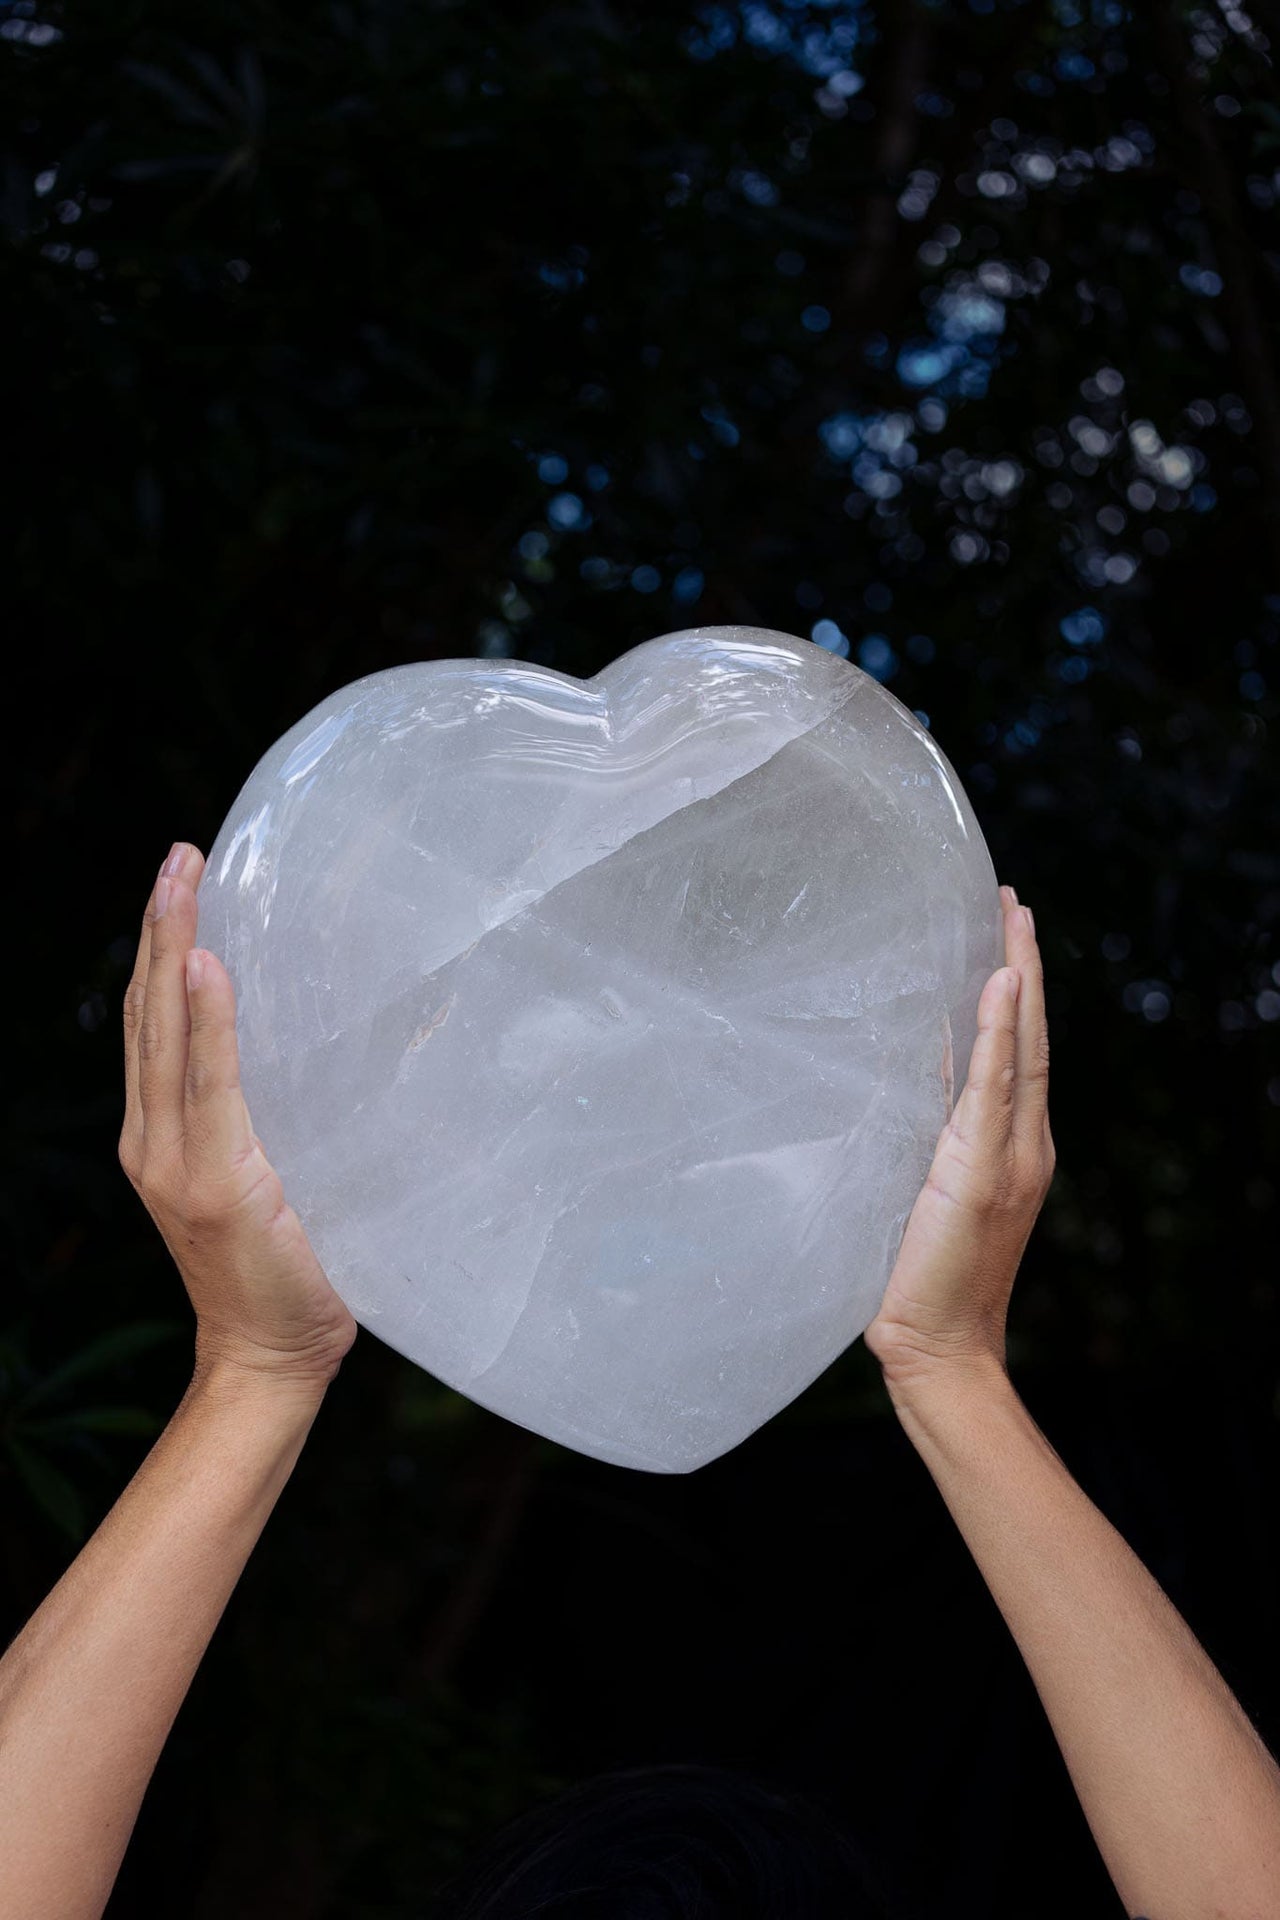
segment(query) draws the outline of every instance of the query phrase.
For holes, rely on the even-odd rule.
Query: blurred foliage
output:
[[[1047,970],[1059,1173],[1013,1299],[1014,1373],[1219,1368],[1277,1414],[1275,1240],[1280,1131],[1280,778],[1273,746],[1280,667],[1280,288],[1278,8],[1108,0],[742,0],[734,6],[580,0],[529,10],[441,0],[3,1],[0,7],[7,619],[25,662],[12,780],[12,890],[31,903],[3,1126],[10,1286],[0,1332],[0,1388],[16,1626],[99,1516],[186,1385],[184,1341],[155,1342],[157,1312],[184,1305],[164,1250],[117,1169],[119,1007],[151,874],[174,836],[208,845],[258,754],[333,687],[411,657],[516,656],[585,676],[642,639],[689,625],[743,622],[806,635],[871,672],[928,725],[973,798],[998,870],[1034,907]],[[551,1446],[486,1467],[502,1426],[364,1335],[269,1533],[359,1587],[355,1521],[387,1588],[365,1597],[392,1665],[363,1722],[349,1646],[328,1652],[350,1684],[307,1718],[323,1622],[223,1653],[233,1697],[256,1673],[279,1705],[251,1754],[223,1735],[269,1853],[286,1788],[311,1808],[297,1861],[333,1841],[325,1771],[394,1711],[404,1636],[434,1645],[423,1685],[442,1690],[481,1628],[520,1503],[578,1468]],[[487,1799],[493,1725],[456,1695],[446,1747],[402,1768],[458,1835],[527,1800],[554,1735],[513,1710],[506,1771]],[[885,1422],[884,1394],[860,1342],[759,1440],[784,1448]],[[411,1888],[450,1856],[437,1823],[382,1901],[346,1911],[411,1913]],[[375,1526],[396,1530],[412,1489],[421,1520],[409,1566],[377,1559]],[[272,1743],[287,1722],[330,1759],[294,1783]],[[278,1606],[297,1606],[296,1568],[273,1557]],[[226,1854],[210,1882],[245,1916]],[[297,1888],[271,1912],[328,1910]]]
[[[38,1372],[30,1362],[24,1322],[9,1330],[9,1337],[0,1340],[0,1442],[11,1466],[36,1506],[79,1547],[87,1536],[82,1500],[74,1480],[53,1458],[63,1447],[79,1459],[112,1473],[115,1463],[92,1443],[95,1435],[157,1436],[166,1422],[154,1410],[136,1406],[99,1406],[79,1404],[70,1390],[186,1330],[182,1324],[132,1321],[94,1340],[48,1371]]]

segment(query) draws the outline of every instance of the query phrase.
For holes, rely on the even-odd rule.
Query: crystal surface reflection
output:
[[[477,1403],[571,1448],[637,1470],[685,1473],[727,1452],[793,1400],[863,1331],[879,1306],[906,1223],[969,1058],[982,986],[1004,959],[997,879],[975,815],[950,764],[912,714],[871,676],[807,641],[767,630],[724,626],[691,629],[639,645],[585,683],[537,664],[467,658],[396,666],[333,693],[269,750],[246,782],[213,846],[199,891],[200,941],[222,957],[236,986],[243,1082],[254,1125],[335,1287],[361,1325]]]

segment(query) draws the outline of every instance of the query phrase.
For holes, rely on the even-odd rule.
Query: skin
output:
[[[200,1376],[220,1366],[304,1384],[328,1385],[355,1338],[358,1325],[332,1288],[255,1134],[240,1087],[233,984],[216,956],[196,947],[198,885],[205,862],[195,847],[175,847],[153,888],[124,1005],[126,1108],[119,1150],[121,1163],[174,1257],[197,1317],[196,1372]]]
[[[1128,1914],[1160,1920],[1280,1920],[1280,1769],[1203,1649],[1152,1576],[1080,1487],[1021,1402],[1006,1371],[1005,1325],[1014,1276],[1052,1181],[1056,1159],[1048,1118],[1049,1048],[1042,967],[1031,918],[1010,888],[1002,888],[1007,967],[990,977],[978,1006],[979,1030],[965,1087],[940,1138],[932,1168],[909,1221],[881,1310],[866,1332],[897,1414],[952,1513],[1027,1664],[1104,1862]]]
[[[254,1134],[239,1086],[233,988],[217,958],[194,948],[200,853],[179,845],[152,892],[125,1009],[126,1105],[120,1159],[173,1256],[198,1318],[192,1383],[172,1420],[106,1519],[0,1661],[0,1913],[28,1920],[97,1920],[105,1908],[152,1771],[204,1651],[358,1329],[325,1277]],[[1005,1367],[1005,1322],[1015,1273],[1054,1173],[1047,1111],[1048,1039],[1036,937],[1004,889],[1006,960],[984,989],[970,1072],[906,1231],[882,1308],[866,1334],[898,1416],[956,1520],[1029,1667],[1095,1838],[1127,1913],[1157,1920],[1280,1920],[1280,1771],[1189,1629],[1127,1545],[1083,1493],[1015,1395]],[[1021,977],[1017,1001],[1006,993],[1008,971]]]

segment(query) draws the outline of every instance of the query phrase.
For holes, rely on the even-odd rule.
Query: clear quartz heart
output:
[[[726,1453],[796,1398],[873,1319],[974,1041],[981,988],[1005,959],[996,875],[977,820],[952,768],[915,716],[872,677],[810,642],[768,630],[725,626],[687,630],[639,645],[586,682],[532,663],[468,658],[399,665],[334,692],[273,746],[249,776],[213,846],[199,890],[200,942],[222,957],[236,986],[243,1084],[253,1123],[337,1291],[360,1324],[472,1401],[581,1453],[646,1472],[686,1473]]]

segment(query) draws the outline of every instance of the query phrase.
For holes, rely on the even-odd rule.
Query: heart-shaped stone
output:
[[[978,822],[952,768],[915,716],[873,678],[812,643],[769,630],[712,626],[640,644],[587,682],[529,663],[466,658],[397,666],[334,692],[271,748],[252,772],[216,840],[199,890],[200,940],[224,959],[238,992],[243,1085],[256,1129],[336,1289],[358,1322],[485,1408],[581,1452],[639,1470],[684,1473],[724,1454],[793,1400],[863,1331],[879,1307],[906,1223],[970,1056],[982,986],[1005,957],[996,877]]]

